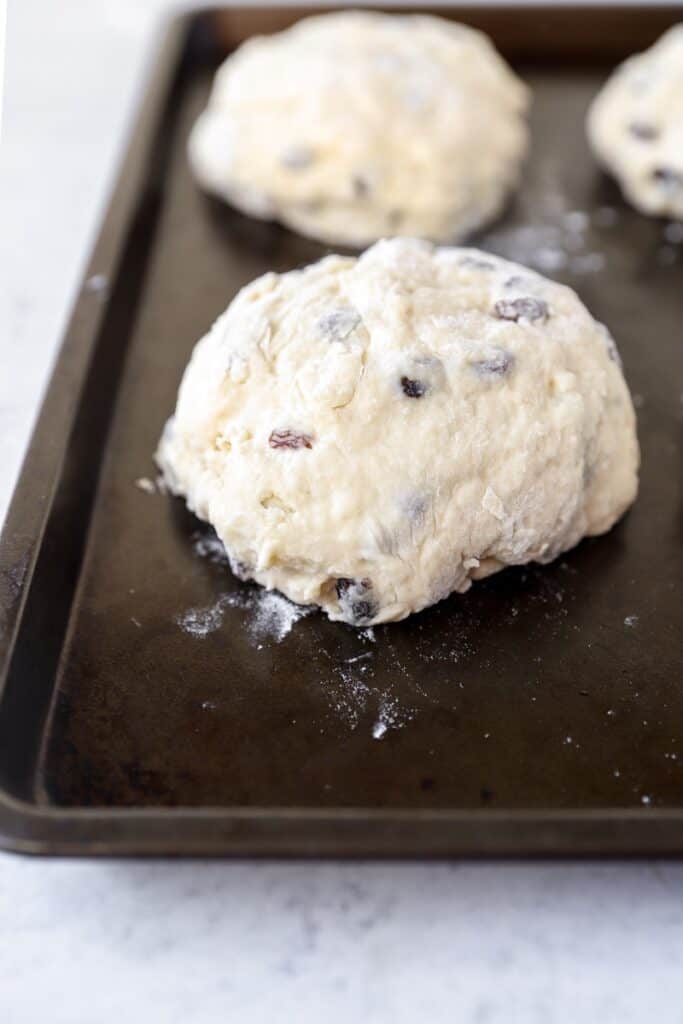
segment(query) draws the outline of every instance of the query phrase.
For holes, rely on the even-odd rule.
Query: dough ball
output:
[[[372,12],[343,12],[310,17],[279,34],[249,40],[227,59],[217,73],[209,103],[195,125],[189,143],[190,160],[200,184],[252,216],[278,220],[302,234],[329,243],[362,248],[381,237],[406,234],[454,242],[498,213],[515,183],[527,148],[527,91],[481,32],[439,18],[425,15],[394,16]]]
[[[615,345],[606,329],[592,318],[574,292],[520,266],[472,249],[438,248],[417,239],[380,241],[357,259],[332,255],[302,270],[263,276],[244,288],[195,349],[181,385],[176,411],[162,438],[157,459],[173,492],[184,495],[192,511],[215,527],[237,575],[281,591],[295,602],[320,604],[331,618],[359,625],[398,620],[507,565],[550,561],[584,536],[606,532],[636,497],[638,456],[634,413]]]
[[[618,67],[596,98],[589,112],[587,125],[590,142],[598,159],[618,180],[625,195],[636,208],[647,214],[683,218],[683,23],[669,30],[651,49],[629,59]]]

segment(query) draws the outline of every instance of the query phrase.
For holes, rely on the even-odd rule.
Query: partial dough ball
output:
[[[483,34],[459,24],[426,15],[399,16],[357,11],[311,16],[280,34],[248,40],[218,70],[208,106],[196,123],[189,141],[190,162],[200,183],[246,213],[263,219],[275,219],[303,234],[327,243],[363,247],[383,236],[407,234],[445,241],[457,240],[497,214],[518,178],[529,137],[525,116],[529,94]]]
[[[238,576],[281,591],[295,602],[321,605],[332,619],[363,625],[401,619],[506,566],[549,561],[584,537],[607,531],[636,497],[638,454],[633,409],[614,343],[606,329],[592,318],[574,292],[519,266],[472,249],[438,248],[414,239],[381,241],[357,259],[331,256],[302,270],[263,276],[242,290],[195,349],[181,385],[176,412],[163,435],[157,458],[171,489],[218,532]]]
[[[587,125],[589,137],[597,158],[618,180],[625,195],[636,208],[648,214],[683,218],[683,23],[669,30],[652,48],[620,65],[597,96],[589,112]]]

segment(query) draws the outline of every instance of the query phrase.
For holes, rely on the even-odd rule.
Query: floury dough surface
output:
[[[633,409],[614,343],[606,329],[592,318],[574,292],[520,266],[471,249],[439,248],[418,240],[396,239],[378,243],[357,259],[332,255],[302,270],[263,276],[244,288],[195,349],[181,385],[176,412],[167,427],[156,456],[170,486],[198,516],[214,525],[238,576],[281,591],[295,602],[320,604],[330,617],[359,625],[400,619],[507,565],[549,561],[587,535],[606,532],[636,497],[638,454]]]
[[[499,56],[486,36],[465,26],[427,15],[392,16],[373,12],[344,12],[310,17],[278,35],[250,39],[225,61],[217,74],[208,106],[196,123],[189,142],[190,162],[201,185],[253,216],[276,219],[303,234],[329,243],[361,248],[385,236],[412,235],[440,241],[456,241],[498,213],[516,180],[528,145],[527,89]]]
[[[618,67],[592,105],[588,119],[589,138],[600,162],[615,175],[628,199],[640,210],[648,214],[683,218],[683,23],[668,31],[650,50],[628,60]]]

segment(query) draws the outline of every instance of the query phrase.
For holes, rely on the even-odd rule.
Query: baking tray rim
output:
[[[494,858],[527,857],[674,857],[683,851],[683,811],[659,808],[622,808],[574,810],[426,809],[271,807],[247,808],[76,808],[40,807],[12,797],[0,789],[0,848],[10,852],[49,855],[136,856],[377,857],[400,859],[464,856]]]
[[[503,857],[672,856],[683,854],[683,808],[497,809],[402,809],[375,807],[187,807],[131,808],[109,807],[67,808],[39,805],[15,797],[0,784],[0,849],[18,853],[51,855],[296,856],[357,856],[401,858],[463,856]],[[0,635],[0,700],[37,558],[49,518],[77,404],[69,399],[80,391],[107,309],[107,301],[87,284],[98,274],[113,280],[137,210],[155,124],[161,115],[191,24],[221,8],[209,5],[173,14],[165,19],[158,48],[140,92],[141,102],[127,141],[123,146],[115,182],[56,357],[0,535],[0,609],[4,614],[4,628]],[[593,4],[517,4],[504,8],[505,13],[559,11],[587,14],[601,9]],[[473,12],[504,10],[499,5],[438,4],[442,11]],[[279,14],[302,13],[304,9],[291,5],[276,8]],[[249,14],[275,9],[265,4],[249,8]],[[20,583],[12,590],[8,585],[21,566]],[[631,6],[625,4],[613,9],[614,18]],[[665,9],[673,16],[683,8],[673,5]],[[310,11],[331,9],[328,4]]]

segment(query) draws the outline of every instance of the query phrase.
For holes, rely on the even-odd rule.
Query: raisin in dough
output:
[[[508,565],[549,561],[584,537],[607,531],[636,497],[638,457],[634,413],[616,349],[608,331],[591,317],[574,292],[520,266],[470,249],[438,248],[414,239],[382,240],[357,259],[332,255],[302,270],[263,276],[244,288],[195,349],[181,384],[176,411],[163,434],[157,458],[172,491],[185,497],[192,511],[215,526],[237,575],[281,591],[295,602],[320,604],[331,618],[360,625],[400,619]]]
[[[602,164],[615,175],[630,202],[643,213],[683,218],[683,23],[670,30],[650,49],[626,61],[615,71],[593,103],[588,115],[588,134],[596,155]]]
[[[369,12],[344,12],[307,18],[281,34],[252,39],[239,48],[218,71],[208,105],[192,130],[189,146],[190,162],[200,183],[252,216],[276,219],[304,235],[334,244],[362,247],[384,236],[402,234],[453,242],[498,213],[515,182],[527,147],[527,92],[482,33],[435,17],[387,15]]]

